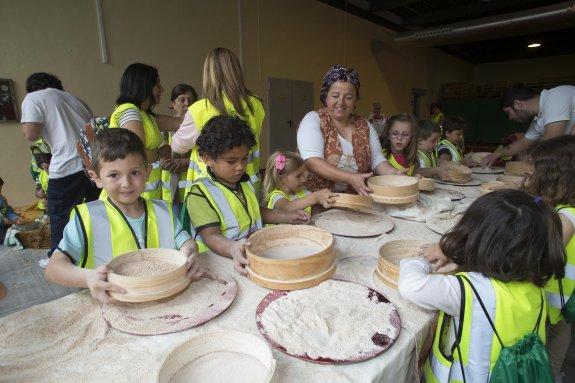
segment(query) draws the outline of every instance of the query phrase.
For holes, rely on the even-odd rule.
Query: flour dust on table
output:
[[[271,302],[257,317],[263,334],[270,340],[284,349],[288,354],[313,360],[325,360],[337,362],[350,362],[362,360],[375,356],[389,348],[400,333],[400,321],[396,308],[375,292],[360,284],[338,280],[328,280],[313,288],[289,292]]]
[[[109,322],[112,327],[124,332],[140,335],[153,335],[171,333],[185,330],[202,324],[222,313],[231,305],[237,293],[237,284],[233,278],[204,278],[192,283],[180,293],[171,297],[156,301],[141,303],[121,303],[104,305],[102,310],[104,318]]]

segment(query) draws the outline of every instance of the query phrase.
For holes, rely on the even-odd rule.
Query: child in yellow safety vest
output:
[[[265,176],[263,186],[265,200],[269,209],[276,209],[293,211],[303,209],[311,215],[311,207],[316,204],[320,204],[325,208],[332,206],[336,201],[332,198],[338,195],[327,189],[323,189],[312,193],[303,187],[304,183],[307,178],[307,171],[303,159],[296,153],[285,151],[278,151],[270,156],[267,163]]]
[[[428,310],[439,310],[440,314],[432,350],[424,368],[425,382],[489,382],[503,347],[512,347],[528,339],[538,339],[545,342],[547,309],[544,287],[553,276],[563,276],[565,267],[564,254],[561,239],[561,223],[554,210],[538,198],[523,191],[507,189],[495,191],[479,198],[469,207],[455,227],[441,238],[439,244],[422,249],[423,256],[400,261],[399,291],[404,298]],[[454,262],[462,271],[454,275],[431,274],[447,262]],[[543,381],[553,380],[551,368],[547,355],[538,365]]]
[[[476,162],[463,156],[463,146],[464,132],[467,128],[466,122],[462,117],[456,116],[446,116],[441,123],[440,127],[443,135],[443,137],[435,149],[436,155],[441,161],[450,161],[459,162],[467,166],[476,166],[480,165]]]
[[[249,244],[248,236],[261,228],[263,223],[308,223],[310,215],[303,210],[290,211],[286,210],[274,210],[259,206],[254,186],[246,172],[250,150],[257,142],[251,127],[241,119],[228,116],[216,116],[207,122],[197,140],[198,153],[207,168],[195,179],[186,198],[183,220],[184,227],[189,227],[195,233],[200,251],[210,250],[219,255],[233,259],[234,267],[239,273],[246,275],[246,267],[248,261],[245,255],[245,246]]]
[[[526,181],[526,189],[530,192],[541,197],[547,204],[554,206],[558,213],[562,223],[563,243],[565,247],[566,257],[565,275],[561,282],[563,293],[563,301],[567,302],[574,292],[575,288],[575,136],[565,135],[544,141],[534,148],[530,154],[530,163],[527,167],[528,177]],[[560,288],[558,280],[554,278],[547,284],[546,289],[550,313],[549,318],[551,325],[548,341],[548,346],[555,376],[558,376],[569,347],[572,335],[571,330],[571,325],[566,322],[561,314],[562,302]]]
[[[437,177],[441,179],[447,179],[447,174],[443,169],[438,167],[438,160],[435,152],[435,148],[439,141],[441,134],[441,130],[438,125],[431,121],[426,120],[422,120],[417,123],[417,145],[418,173],[425,177],[432,178]]]
[[[381,141],[383,153],[390,165],[397,169],[404,171],[406,175],[410,176],[414,174],[417,160],[417,147],[416,120],[412,115],[404,114],[398,114],[392,116],[387,120],[381,137]]]
[[[146,150],[142,142],[136,134],[126,129],[105,129],[98,133],[92,147],[92,169],[88,171],[98,186],[107,192],[107,198],[94,201],[76,206],[64,231],[63,239],[50,259],[46,272],[47,279],[64,286],[83,287],[89,288],[93,297],[106,304],[113,301],[108,292],[125,293],[124,289],[107,282],[107,274],[112,271],[106,264],[116,256],[132,251],[145,248],[167,248],[178,249],[187,256],[187,276],[191,279],[197,278],[202,274],[197,261],[197,247],[194,241],[177,220],[173,218],[171,205],[161,200],[149,200],[140,196],[145,191],[146,180],[151,170],[147,163]]]

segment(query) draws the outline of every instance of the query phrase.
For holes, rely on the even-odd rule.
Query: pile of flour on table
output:
[[[306,355],[312,359],[325,358],[336,360],[352,360],[365,355],[375,353],[383,349],[373,342],[374,335],[380,339],[396,340],[399,332],[399,323],[393,323],[395,316],[395,308],[391,303],[379,302],[376,294],[370,294],[370,290],[362,285],[334,280],[328,280],[315,287],[291,292],[273,301],[261,315],[260,319],[266,335],[276,343],[284,347],[289,354],[300,356]]]

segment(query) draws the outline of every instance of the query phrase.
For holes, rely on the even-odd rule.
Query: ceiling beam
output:
[[[350,3],[345,0],[317,0],[323,3],[354,15],[396,32],[403,32],[408,31],[407,29],[376,15],[372,12],[365,10]]]
[[[471,4],[464,5],[437,10],[432,12],[416,16],[404,17],[402,26],[419,25],[424,25],[438,23],[446,23],[454,19],[464,17],[471,17],[486,13],[503,9],[508,10],[512,7],[522,5],[521,9],[525,9],[524,6],[530,3],[534,3],[538,0],[508,0],[504,1],[483,1]]]
[[[421,0],[377,0],[373,1],[370,1],[371,6],[369,7],[372,12],[378,11],[384,9],[389,9],[397,7],[404,6],[416,3],[421,2]]]

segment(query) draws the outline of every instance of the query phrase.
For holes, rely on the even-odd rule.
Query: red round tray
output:
[[[398,330],[395,338],[391,339],[386,335],[375,333],[372,337],[372,341],[382,348],[373,352],[356,356],[352,358],[343,360],[339,360],[328,358],[310,358],[307,354],[301,355],[295,355],[290,353],[281,345],[272,340],[267,334],[264,327],[261,322],[261,317],[269,305],[276,300],[290,293],[289,291],[274,290],[266,295],[259,304],[256,311],[256,323],[260,332],[264,337],[273,347],[286,354],[305,361],[321,364],[349,364],[368,360],[382,354],[390,348],[399,336],[401,329],[401,322],[399,314],[395,308],[390,315],[390,323]],[[389,303],[389,300],[381,293],[369,287],[362,285],[368,289],[369,291],[365,299],[372,299],[374,295],[377,297],[378,302]],[[338,279],[332,279],[342,283],[352,283],[361,285],[359,283]]]

